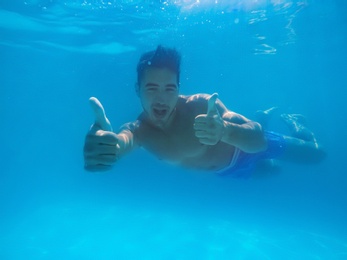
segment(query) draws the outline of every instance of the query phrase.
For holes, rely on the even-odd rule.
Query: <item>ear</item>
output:
[[[135,83],[135,90],[138,97],[140,96],[140,88],[138,83]]]

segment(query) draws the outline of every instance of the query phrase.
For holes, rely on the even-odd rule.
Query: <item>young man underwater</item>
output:
[[[223,104],[216,93],[212,95],[198,94],[187,96],[179,95],[180,67],[180,54],[174,49],[158,46],[155,51],[144,53],[139,60],[137,67],[137,75],[136,92],[144,110],[135,121],[126,124],[121,127],[118,134],[114,132],[101,103],[94,97],[90,98],[90,103],[95,115],[95,121],[85,139],[84,151],[85,169],[89,171],[108,171],[123,156],[134,149],[142,147],[155,155],[160,159],[185,167],[200,170],[215,172],[221,175],[231,175],[235,177],[248,177],[259,163],[273,159],[297,162],[314,163],[320,162],[326,155],[317,143],[313,133],[303,125],[298,115],[281,115],[292,131],[292,136],[287,136],[264,130],[261,124],[229,110]],[[265,118],[272,110],[257,113]]]

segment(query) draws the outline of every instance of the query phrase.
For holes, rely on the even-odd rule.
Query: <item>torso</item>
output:
[[[213,146],[205,145],[201,144],[197,138],[193,127],[195,117],[200,114],[205,114],[207,110],[207,102],[206,95],[195,95],[193,96],[180,96],[178,101],[174,118],[170,126],[165,130],[154,127],[141,116],[134,132],[137,142],[144,148],[155,155],[160,159],[179,164],[191,168],[214,171],[219,170],[228,166],[234,152],[235,147],[222,142],[220,142]]]

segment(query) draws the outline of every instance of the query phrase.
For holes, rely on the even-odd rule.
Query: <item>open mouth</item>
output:
[[[153,108],[153,112],[156,118],[160,119],[164,118],[167,114],[168,113],[168,109],[162,108]]]

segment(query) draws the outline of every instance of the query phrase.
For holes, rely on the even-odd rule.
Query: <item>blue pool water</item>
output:
[[[120,1],[112,0],[0,0],[0,7],[0,153],[0,259],[311,259],[347,259],[347,188],[346,137],[347,37],[346,2],[335,0],[243,0]],[[191,171],[166,164],[145,151],[139,150],[123,158],[110,173],[92,174],[84,171],[82,152],[85,134],[94,120],[87,101],[91,95],[101,99],[114,128],[135,119],[142,110],[134,90],[136,63],[141,53],[155,48],[158,43],[175,47],[183,54],[181,92],[185,94],[217,92],[228,108],[253,119],[255,110],[278,106],[281,113],[302,113],[329,155],[324,162],[314,165],[298,165],[282,162],[282,172],[261,178],[241,179],[221,178],[216,175]],[[289,133],[283,123],[275,117],[271,127],[278,132]]]

